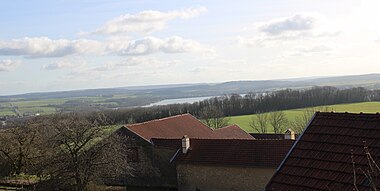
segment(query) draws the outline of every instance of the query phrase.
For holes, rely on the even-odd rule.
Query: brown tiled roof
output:
[[[254,138],[249,134],[242,129],[237,125],[230,125],[225,127],[214,130],[213,129],[212,135],[211,133],[209,137],[196,137],[194,138],[203,139],[247,139],[254,140]],[[154,137],[156,138],[151,138],[151,143],[155,146],[160,147],[173,148],[177,149],[181,147],[181,139],[175,138],[177,139],[170,138]]]
[[[240,139],[254,139],[251,135],[242,129],[237,125],[231,125],[224,127],[214,130],[213,133],[212,137],[214,138],[223,139],[233,139],[231,138]]]
[[[161,147],[168,148],[177,149],[181,148],[182,140],[180,139],[176,139],[160,138],[152,138],[151,141],[152,144],[157,147]]]
[[[177,163],[197,164],[204,165],[249,166],[256,167],[277,167],[290,149],[294,141],[290,140],[252,140],[224,139],[190,139],[190,150],[185,154],[178,152],[178,153],[174,160]]]
[[[364,147],[367,146],[370,153],[376,164],[380,164],[380,114],[360,114],[338,113],[316,113],[313,119],[283,162],[265,189],[268,190],[354,190],[354,169],[356,173],[358,190],[369,190],[369,181],[364,175],[360,169],[367,171],[370,163],[368,162]],[[352,164],[351,151],[355,165],[355,169]],[[376,189],[380,189],[379,184]]]
[[[149,121],[142,123],[126,125],[125,127],[136,134],[148,141],[149,141],[153,138],[174,139],[181,139],[185,135],[191,138],[207,138],[230,139],[253,139],[253,137],[251,136],[238,126],[234,125],[227,126],[213,131],[213,130],[191,115],[189,114],[184,114],[161,119]]]
[[[249,133],[250,135],[256,139],[262,140],[273,139],[281,140],[284,139],[285,134],[281,134],[267,133]],[[298,137],[297,134],[295,135],[296,139]]]
[[[268,139],[277,139],[279,140],[284,139],[284,134],[277,134],[269,133],[271,134],[267,133],[269,134],[261,133],[249,133],[250,135],[256,139],[261,139],[259,140]]]
[[[206,137],[210,137],[213,131],[212,130],[190,114],[182,114],[184,115],[179,115],[161,119],[154,120],[142,123],[126,125],[125,127],[132,131],[149,142],[151,138],[174,138],[181,139],[184,135],[188,135],[190,138],[195,137],[199,137],[201,138]]]

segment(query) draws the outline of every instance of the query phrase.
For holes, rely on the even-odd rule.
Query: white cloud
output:
[[[176,11],[163,12],[150,10],[144,11],[133,15],[129,14],[122,15],[109,21],[101,27],[90,33],[91,34],[117,34],[135,32],[144,34],[148,34],[163,29],[167,26],[167,22],[178,18],[181,19],[188,19],[197,16],[202,13],[208,10],[204,7],[200,7],[196,8],[190,8],[182,10]]]
[[[332,46],[324,44],[315,44],[313,45],[307,45],[299,46],[290,51],[285,52],[284,54],[280,56],[281,58],[285,57],[295,57],[306,56],[310,56],[318,54],[319,55],[324,54],[324,56],[325,56],[332,53],[336,48],[337,47],[332,48]]]
[[[129,67],[134,66],[140,66],[152,68],[157,68],[168,67],[176,65],[181,62],[178,60],[171,60],[167,61],[159,60],[155,58],[134,57],[133,57],[131,57],[124,60],[117,64],[116,65],[120,67],[129,66]]]
[[[277,46],[279,42],[295,41],[300,40],[313,40],[323,38],[328,38],[335,37],[341,34],[341,31],[338,31],[332,27],[325,27],[328,22],[321,14],[315,13],[299,13],[292,16],[283,18],[278,18],[265,22],[255,23],[253,29],[248,27],[249,34],[247,35],[238,36],[236,39],[237,44],[246,46],[250,46],[261,45],[259,46],[272,45],[270,44]]]
[[[8,60],[0,60],[0,72],[12,71],[16,69],[21,63],[20,61],[11,60],[7,59]]]
[[[69,55],[92,54],[97,54],[102,51],[102,46],[98,41],[85,39],[71,40],[63,39],[53,40],[49,38],[45,37],[40,37],[32,38],[26,37],[21,39],[16,39],[5,41],[0,41],[0,55],[23,56],[30,58],[53,57],[61,57]]]
[[[85,67],[73,70],[68,74],[60,78],[64,80],[90,79],[99,80],[105,78],[111,78],[119,75],[126,72],[129,74],[133,73],[140,74],[145,73],[151,71],[158,72],[163,70],[161,69],[166,69],[174,66],[182,62],[178,60],[159,60],[155,58],[137,57],[130,57],[126,59],[118,62],[109,62],[99,66],[91,67]]]
[[[332,48],[326,45],[311,45],[313,46],[300,47],[296,49],[300,52],[309,53],[328,52],[332,50]]]
[[[304,31],[310,30],[314,28],[316,23],[317,19],[315,16],[302,14],[296,14],[290,17],[277,19],[272,20],[266,23],[261,24],[261,26],[259,26],[259,31],[263,32],[269,35],[279,35],[287,32]]]
[[[159,60],[155,58],[137,57],[130,57],[126,59],[119,62],[113,63],[110,62],[98,67],[91,68],[88,70],[95,71],[107,71],[121,68],[122,67],[139,67],[144,69],[149,68],[149,69],[156,68],[162,68],[169,67],[177,65],[177,64],[181,62],[177,60],[168,60],[170,61],[163,60]]]
[[[64,56],[79,55],[100,55],[113,54],[125,56],[126,55],[147,55],[157,53],[175,53],[196,52],[200,52],[203,54],[214,54],[213,49],[193,40],[183,38],[175,36],[164,39],[153,37],[147,37],[137,40],[132,40],[128,38],[112,38],[105,41],[100,41],[84,39],[72,40],[62,39],[56,40],[52,40],[46,37],[15,39],[7,41],[0,41],[0,56],[23,56],[27,58],[66,57]],[[52,70],[68,64],[57,63],[49,65]],[[49,69],[47,64],[45,69]]]
[[[75,63],[71,61],[63,60],[59,60],[55,62],[50,64],[46,64],[42,66],[42,69],[47,70],[54,70],[67,69],[71,69],[81,67],[85,65],[85,62]]]
[[[213,49],[193,40],[187,39],[183,39],[182,37],[175,36],[164,39],[153,37],[146,37],[142,39],[130,41],[128,43],[122,44],[118,43],[117,45],[110,43],[107,48],[109,52],[113,52],[119,55],[145,55],[157,53],[173,53],[196,52],[200,52],[203,54],[213,54],[214,50]]]

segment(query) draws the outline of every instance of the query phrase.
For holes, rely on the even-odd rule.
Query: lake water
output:
[[[206,96],[204,97],[197,97],[185,98],[167,99],[147,105],[143,106],[144,107],[158,106],[161,105],[178,104],[188,103],[190,104],[201,101],[212,98],[217,97],[221,97],[219,96]],[[247,94],[240,94],[240,96],[244,97]]]
[[[144,106],[143,107],[157,106],[161,105],[178,104],[187,103],[191,104],[196,102],[208,99],[214,97],[219,97],[217,96],[207,96],[205,97],[199,97],[183,98],[171,99],[167,99]]]

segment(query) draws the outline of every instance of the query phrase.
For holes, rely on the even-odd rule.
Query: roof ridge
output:
[[[175,138],[161,137],[153,137],[150,139],[155,139],[168,140],[179,140],[182,138]]]
[[[356,112],[357,113],[353,112],[338,112],[334,111],[328,112],[323,112],[317,111],[316,114],[319,115],[327,115],[325,114],[339,115],[343,114],[354,115],[358,116],[363,115],[378,116],[380,115],[380,112],[358,112],[360,113]]]
[[[234,127],[237,127],[242,128],[236,124],[233,124],[219,128],[212,130],[215,131],[228,128],[236,126]]]
[[[176,115],[163,118],[155,119],[139,123],[127,124],[124,126],[135,126],[149,123],[153,122],[166,120],[175,118],[183,116],[187,116],[188,115],[194,117],[191,114],[187,113],[183,114],[180,114]]]
[[[190,140],[215,140],[213,141],[218,140],[218,141],[235,140],[239,140],[244,141],[248,140],[250,141],[261,142],[276,141],[280,142],[281,141],[294,141],[296,140],[284,139],[256,139],[240,138],[215,138],[209,137],[211,138],[206,137],[208,138],[190,138]]]

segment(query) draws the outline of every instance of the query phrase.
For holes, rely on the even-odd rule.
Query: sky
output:
[[[380,0],[337,0],[333,1],[301,0],[250,0],[228,1],[212,0],[184,1],[162,0],[54,0],[36,0],[32,1],[16,0],[0,1],[0,95],[5,95],[38,92],[134,86],[191,83],[209,83],[244,80],[261,80],[321,76],[332,76],[380,73],[380,10]]]

